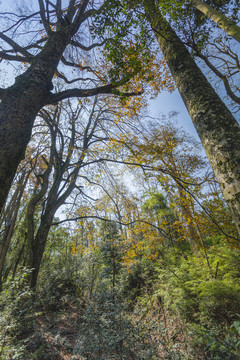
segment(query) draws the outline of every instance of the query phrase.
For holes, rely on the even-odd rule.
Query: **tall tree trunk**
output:
[[[31,242],[27,244],[27,255],[26,266],[32,270],[29,280],[29,284],[32,289],[36,288],[38,276],[42,259],[44,252],[48,236],[49,231],[53,220],[53,215],[47,215],[45,214],[42,218],[37,232],[35,236],[31,240]]]
[[[31,275],[31,279],[30,286],[33,290],[34,289],[36,288],[38,276],[45,248],[49,231],[51,226],[47,223],[43,223],[40,227],[36,236],[35,240],[35,244],[33,248],[33,255],[31,267],[34,269]],[[52,224],[52,219],[51,222]]]
[[[205,2],[198,0],[190,0],[191,3],[201,12],[216,23],[220,28],[226,32],[229,36],[233,37],[236,41],[240,42],[240,27],[237,25],[223,14],[217,10],[212,8],[212,7]]]
[[[26,148],[30,138],[34,121],[40,109],[44,106],[52,88],[52,79],[58,64],[66,47],[70,41],[72,33],[68,32],[60,31],[51,34],[44,48],[34,59],[31,65],[26,72],[16,78],[15,84],[7,89],[5,91],[1,98],[0,109],[0,209],[2,208],[6,200],[11,184],[19,163],[24,157]]]
[[[205,150],[216,177],[219,183],[225,199],[230,207],[239,235],[240,233],[240,128],[237,122],[223,102],[216,93],[194,61],[185,46],[167,22],[162,16],[159,10],[155,5],[154,0],[145,0],[144,4],[146,16],[154,32],[179,91],[191,117]]]

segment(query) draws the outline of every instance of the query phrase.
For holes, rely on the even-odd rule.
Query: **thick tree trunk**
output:
[[[55,72],[64,50],[70,41],[72,33],[68,32],[60,31],[51,34],[44,48],[34,59],[28,70],[23,74],[16,78],[15,84],[7,89],[2,97],[0,105],[0,209],[2,208],[6,200],[11,184],[19,163],[24,157],[27,145],[30,139],[33,123],[39,111],[44,105],[52,87],[51,81]]]
[[[223,194],[232,212],[233,218],[240,235],[240,128],[237,122],[223,102],[216,93],[194,61],[185,46],[173,30],[162,16],[159,10],[155,5],[154,0],[148,0],[144,2],[146,15],[155,34],[173,77],[198,133]]]
[[[3,99],[0,105],[0,208],[2,208],[6,199],[19,163],[24,157],[26,147],[29,141],[34,120],[41,106],[40,104],[34,104],[32,91],[38,94],[38,89],[27,89],[22,86],[14,85],[7,98]]]
[[[220,12],[214,9],[209,5],[205,2],[203,2],[199,0],[190,0],[193,5],[201,12],[212,20],[223,30],[230,36],[234,38],[236,41],[240,42],[240,27],[237,25],[223,14]]]

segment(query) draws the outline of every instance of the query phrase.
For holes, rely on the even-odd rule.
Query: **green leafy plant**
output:
[[[142,324],[134,323],[126,314],[123,303],[116,296],[113,298],[112,293],[106,289],[102,289],[99,293],[95,295],[94,301],[89,304],[83,317],[79,334],[79,338],[75,349],[75,353],[84,357],[84,359],[91,359],[108,360],[113,359],[118,360],[137,359],[141,360],[148,359],[157,359],[156,347],[153,341],[149,335],[146,327]]]

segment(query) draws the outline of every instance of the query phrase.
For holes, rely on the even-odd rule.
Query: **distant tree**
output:
[[[117,280],[117,276],[119,273],[121,268],[122,250],[122,242],[120,236],[119,230],[119,226],[113,221],[108,221],[106,222],[102,222],[100,228],[101,243],[100,248],[102,259],[104,266],[104,273],[106,278],[110,280],[113,296],[114,296],[116,285]]]
[[[42,110],[40,114],[41,118],[35,125],[36,142],[40,137],[40,143],[38,147],[38,155],[34,161],[34,167],[32,177],[32,182],[29,187],[30,194],[26,208],[26,228],[25,265],[33,270],[30,276],[30,284],[32,288],[36,287],[38,275],[49,232],[53,224],[55,215],[58,209],[65,204],[65,212],[68,213],[66,202],[70,203],[72,208],[77,207],[79,198],[94,200],[85,189],[88,185],[97,185],[94,179],[96,169],[95,165],[108,161],[105,144],[111,141],[109,135],[116,125],[111,117],[111,112],[104,101],[95,97],[91,104],[87,101],[72,105],[69,101],[48,110]],[[79,218],[91,216],[82,205],[81,210],[78,214]],[[59,220],[60,223],[68,220],[66,215],[64,220]]]

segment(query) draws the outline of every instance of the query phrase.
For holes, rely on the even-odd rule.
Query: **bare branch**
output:
[[[109,84],[108,85],[97,87],[90,89],[80,89],[76,88],[67,90],[54,94],[50,94],[46,100],[45,105],[49,105],[68,98],[77,97],[81,98],[82,97],[87,97],[94,96],[100,94],[112,94],[122,96],[137,96],[142,94],[144,92],[139,92],[123,93],[116,89],[119,85],[115,85]]]
[[[32,56],[26,49],[22,47],[14,41],[7,36],[0,32],[0,38],[9,44],[13,48],[15,52],[19,52],[23,55],[29,60],[33,57]]]
[[[29,61],[30,60],[25,57],[23,57],[19,55],[12,55],[8,54],[3,51],[1,51],[0,54],[0,62],[2,59],[12,61],[29,62]]]
[[[43,37],[45,38],[42,38],[38,40],[34,43],[28,45],[24,47],[23,48],[23,49],[28,50],[33,48],[37,48],[41,50],[42,48],[43,47],[38,45],[47,41],[47,37]],[[11,53],[15,53],[15,50],[13,49],[7,49],[9,50],[4,50],[1,52],[7,54]],[[27,59],[26,60],[27,62]]]
[[[201,58],[212,71],[222,80],[226,91],[229,97],[235,102],[239,104],[240,104],[240,97],[237,96],[232,90],[229,84],[229,82],[227,78],[227,76],[223,75],[209,60],[207,56],[205,56],[199,51],[197,51],[197,56]]]
[[[107,39],[103,39],[105,40],[99,43],[95,43],[89,46],[85,46],[82,44],[74,40],[71,41],[71,45],[72,45],[81,49],[85,51],[89,51],[96,47],[100,47],[104,45],[109,38]]]
[[[62,220],[55,222],[53,222],[51,226],[58,225],[67,222],[77,221],[85,219],[97,219],[102,221],[111,222],[113,221],[112,219],[110,219],[96,215],[86,215],[84,216],[79,216],[74,218],[70,218]],[[166,236],[168,235],[165,230],[149,222],[142,219],[136,219],[136,220],[129,222],[125,223],[118,220],[114,220],[114,221],[115,222],[119,224],[124,226],[128,226],[132,225],[136,223],[144,223],[152,227],[153,227],[164,234]]]
[[[2,32],[5,33],[17,26],[21,23],[39,14],[39,12],[34,12],[36,13],[33,13],[28,16],[24,17],[20,19],[14,24]]]
[[[80,81],[94,81],[93,79],[89,78],[85,78],[81,77],[72,79],[73,80],[68,80],[65,75],[61,73],[58,71],[56,71],[57,76],[62,79],[63,79],[65,83],[70,84]]]
[[[63,64],[67,66],[81,68],[79,69],[83,71],[86,70],[90,72],[94,73],[94,72],[90,66],[82,66],[77,64],[65,59],[63,55],[61,59],[61,60]]]
[[[51,32],[51,28],[49,23],[45,15],[45,9],[44,5],[43,0],[38,0],[40,10],[40,14],[42,22],[47,33],[49,34]]]

